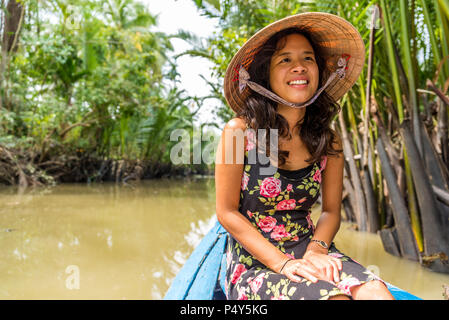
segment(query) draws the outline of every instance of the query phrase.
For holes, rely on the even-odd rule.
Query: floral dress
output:
[[[239,212],[247,218],[265,238],[289,257],[297,259],[302,258],[314,233],[314,227],[311,217],[311,208],[319,196],[322,172],[325,168],[327,156],[305,168],[293,171],[273,167],[269,161],[267,165],[263,165],[257,161],[248,161],[248,155],[257,155],[253,137],[248,134],[248,141],[245,152],[244,163],[244,169],[241,185]],[[338,258],[342,261],[342,269],[340,273],[340,281],[336,283],[320,280],[314,284],[303,277],[302,282],[293,282],[283,275],[273,271],[257,260],[241,246],[242,245],[229,235],[226,253],[227,267],[225,283],[225,292],[227,299],[236,300],[244,300],[249,299],[260,300],[281,299],[308,300],[327,299],[332,296],[342,294],[351,296],[350,288],[364,283],[371,280],[381,280],[361,265],[339,251],[333,242],[328,251],[329,255]],[[272,167],[274,174],[270,175],[262,175],[260,168]]]

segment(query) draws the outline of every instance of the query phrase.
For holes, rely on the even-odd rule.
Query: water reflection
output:
[[[159,299],[163,297],[176,274],[194,249],[214,223],[215,201],[214,179],[182,179],[146,180],[136,184],[127,186],[112,184],[65,184],[50,188],[28,189],[21,193],[11,187],[0,189],[0,299]],[[387,281],[425,299],[442,299],[441,285],[449,282],[449,276],[428,272],[415,263],[388,255],[383,251],[379,238],[375,235],[359,233],[351,230],[348,225],[343,225],[335,241],[338,248],[374,271]]]

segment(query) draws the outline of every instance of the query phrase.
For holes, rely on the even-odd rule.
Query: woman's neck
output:
[[[287,121],[289,125],[289,130],[292,134],[292,135],[296,133],[297,129],[296,128],[294,133],[293,129],[297,122],[303,119],[304,116],[306,111],[306,108],[295,108],[288,106],[280,104],[278,104],[277,112],[284,117]]]

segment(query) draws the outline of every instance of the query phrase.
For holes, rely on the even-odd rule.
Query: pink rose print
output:
[[[227,299],[229,300],[228,291],[228,280],[226,277],[225,282],[225,294]]]
[[[250,210],[247,210],[247,214],[249,218],[252,218],[253,214]]]
[[[252,130],[248,130],[246,131],[247,139],[247,145],[245,150],[248,151],[254,149],[255,145],[255,138],[254,131]]]
[[[313,177],[314,181],[318,181],[318,183],[321,183],[321,172],[320,170],[316,170],[316,171]]]
[[[246,173],[245,171],[242,177],[241,189],[242,191],[246,189],[249,181],[249,177]]]
[[[262,285],[264,280],[263,276],[264,278],[265,273],[263,273],[259,275],[250,282],[250,287],[253,292],[254,293],[256,294]]]
[[[279,241],[283,238],[290,237],[291,235],[291,234],[285,231],[285,229],[284,225],[279,225],[275,227],[274,226],[273,231],[270,236],[271,236],[271,238],[277,241]]]
[[[295,259],[295,257],[291,254],[286,253],[285,255],[289,258],[291,259]]]
[[[271,300],[289,300],[286,296],[281,294],[282,295],[277,296],[277,297],[275,296],[271,297]]]
[[[236,283],[239,279],[242,273],[246,272],[247,271],[243,264],[239,264],[235,266],[234,273],[233,273],[231,282],[232,284],[236,284]]]
[[[248,300],[248,298],[245,293],[245,289],[246,288],[242,287],[238,290],[238,300]]]
[[[277,222],[278,221],[274,218],[270,216],[269,216],[262,219],[260,220],[258,224],[262,231],[266,232],[270,232],[275,226]]]
[[[262,182],[260,189],[260,193],[262,196],[270,198],[271,197],[276,197],[281,191],[281,182],[279,179],[272,177],[266,177]]]
[[[291,210],[295,209],[296,205],[296,203],[294,199],[287,199],[289,200],[284,200],[280,202],[276,205],[276,209],[279,210]]]
[[[328,255],[336,258],[340,258],[344,256],[345,255],[336,252],[334,253],[328,253]]]
[[[293,186],[292,188],[292,184],[288,184],[286,190],[290,192],[291,190],[292,192]]]
[[[351,291],[350,289],[354,286],[359,285],[361,284],[359,280],[353,277],[348,277],[342,280],[338,283],[336,285],[339,289],[343,290],[347,295],[351,295]]]
[[[321,171],[323,171],[325,169],[327,161],[327,156],[324,156],[321,161],[320,164]]]
[[[308,223],[308,227],[309,229],[312,228],[312,231],[315,232],[315,227],[311,218],[311,212],[309,211],[307,216],[306,218]]]
[[[228,270],[230,266],[232,261],[232,256],[230,251],[227,251],[226,256],[226,262],[227,268]]]

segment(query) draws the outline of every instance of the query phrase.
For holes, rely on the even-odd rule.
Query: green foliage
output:
[[[52,0],[46,1],[30,0],[25,2],[27,15],[19,37],[18,51],[9,57],[7,81],[8,95],[4,95],[5,106],[0,113],[0,143],[13,147],[29,148],[39,153],[53,152],[60,153],[80,150],[108,158],[148,159],[169,164],[170,146],[169,137],[172,130],[182,128],[193,128],[194,114],[188,107],[198,102],[197,97],[188,97],[184,91],[177,89],[177,79],[176,63],[168,56],[173,49],[170,36],[163,33],[150,31],[156,24],[156,17],[149,12],[146,5],[135,0],[70,1],[66,0]]]

